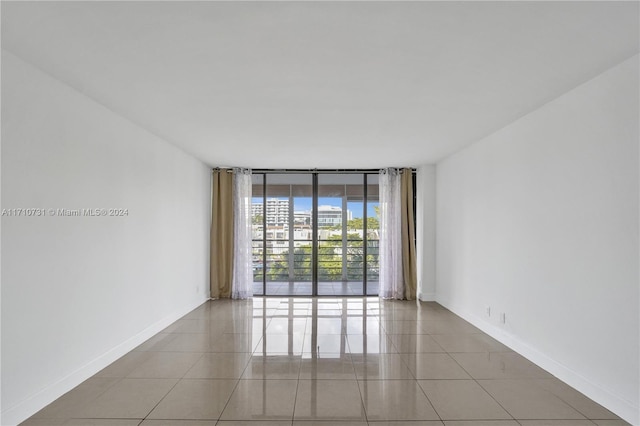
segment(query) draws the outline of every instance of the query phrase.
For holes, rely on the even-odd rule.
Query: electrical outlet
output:
[[[501,313],[500,320],[501,323],[505,324],[506,322],[506,315],[505,313]]]
[[[491,308],[490,306],[486,306],[485,309],[486,316],[490,317],[491,315]]]

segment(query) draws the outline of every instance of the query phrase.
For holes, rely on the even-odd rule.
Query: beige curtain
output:
[[[412,171],[409,167],[402,170],[401,187],[401,217],[402,239],[402,257],[405,298],[408,300],[414,300],[416,296],[417,283],[416,262],[415,233],[415,223],[413,209],[414,193],[413,195]]]
[[[230,298],[231,290],[233,270],[234,235],[233,218],[233,182],[234,176],[231,170],[213,170],[212,209],[210,264],[210,298]]]

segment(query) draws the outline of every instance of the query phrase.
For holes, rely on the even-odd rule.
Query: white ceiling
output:
[[[413,166],[436,161],[493,132],[638,52],[639,2],[161,2],[2,2],[2,47],[213,166],[224,165],[266,168],[372,168],[386,166]]]

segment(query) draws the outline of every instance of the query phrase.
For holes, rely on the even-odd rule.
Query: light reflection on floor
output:
[[[313,291],[311,282],[282,282],[266,282],[266,295],[271,296],[311,296]],[[318,282],[318,295],[323,296],[363,296],[363,283],[355,281],[351,282]],[[376,281],[371,281],[366,284],[368,296],[378,296],[379,283]],[[253,287],[254,295],[265,295],[262,282],[254,282]]]

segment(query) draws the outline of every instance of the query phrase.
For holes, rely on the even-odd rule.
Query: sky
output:
[[[294,205],[295,211],[310,211],[312,204],[312,197],[296,197],[294,200]],[[338,197],[318,197],[318,206],[327,205],[341,207],[342,200]],[[363,207],[362,202],[348,202],[348,210],[352,211],[353,218],[362,217],[363,211]],[[367,212],[368,217],[375,217],[376,214],[373,208],[374,205],[378,205],[378,203],[369,203]],[[262,204],[262,198],[254,197],[252,202]]]

